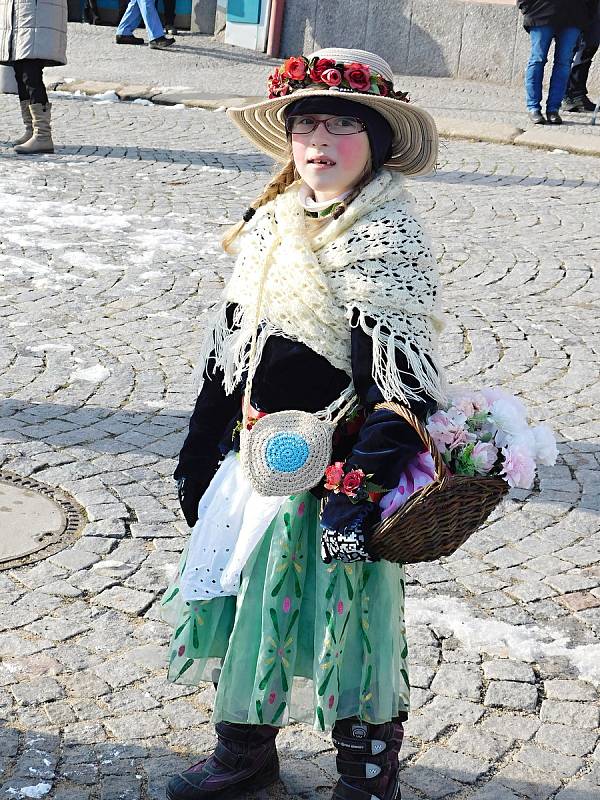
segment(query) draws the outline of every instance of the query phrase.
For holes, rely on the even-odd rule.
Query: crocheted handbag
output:
[[[250,407],[253,378],[256,366],[255,361],[262,295],[272,254],[280,239],[276,234],[267,254],[259,285],[255,321],[249,356],[248,376],[243,403],[242,428],[240,434],[240,455],[242,470],[258,494],[265,496],[284,496],[311,489],[320,482],[330,461],[333,435],[338,422],[359,404],[352,383],[344,390],[340,396],[324,410],[314,413],[297,410],[288,410],[272,413],[250,422]]]
[[[337,423],[358,403],[351,384],[339,398],[325,410],[314,413],[297,410],[280,411],[261,417],[249,427],[246,412],[243,421],[243,427],[240,434],[240,454],[242,469],[256,491],[263,496],[283,496],[307,490],[318,484],[331,460],[332,439]]]

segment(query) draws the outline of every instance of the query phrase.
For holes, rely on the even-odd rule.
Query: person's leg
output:
[[[23,81],[28,92],[30,113],[32,117],[33,133],[32,137],[22,144],[15,146],[15,151],[21,154],[54,153],[54,146],[51,133],[51,107],[43,80],[43,61],[36,59],[28,59],[20,62]]]
[[[46,88],[43,79],[43,62],[38,59],[25,59],[20,62],[22,78],[25,86],[30,104],[40,104],[45,106],[49,104]]]
[[[168,29],[173,29],[175,21],[175,12],[176,0],[163,0],[164,4],[164,11],[165,27]]]
[[[168,800],[210,800],[236,793],[255,792],[268,786],[279,779],[279,764],[275,741],[279,729],[268,725],[248,725],[220,722],[215,725],[218,742],[213,754],[171,779],[168,784],[166,793]]]
[[[542,85],[544,69],[553,35],[552,25],[534,26],[530,30],[531,49],[530,56],[525,73],[525,86],[527,107],[528,111],[541,111]]]
[[[557,113],[564,98],[574,53],[581,33],[579,28],[569,27],[555,31],[555,44],[554,59],[547,100],[547,113]]]
[[[148,32],[148,38],[149,42],[162,37],[166,34],[159,16],[156,6],[155,0],[138,0],[139,8]]]
[[[592,61],[600,45],[600,16],[598,16],[593,24],[581,37],[572,65],[565,97],[565,103],[581,107],[581,100],[586,100],[589,107],[595,105],[588,100],[587,82]],[[578,107],[572,110],[586,110]]]
[[[130,0],[118,26],[116,32],[116,37],[127,36],[132,36],[137,27],[139,27],[142,20],[142,15],[138,4],[138,0]]]
[[[405,713],[389,722],[377,725],[364,722],[357,717],[338,720],[334,726],[332,735],[333,743],[337,750],[336,766],[340,777],[334,789],[333,796],[334,800],[362,800],[370,795],[384,800],[394,800],[399,794],[398,780],[399,764],[399,753],[404,736],[403,723],[407,717]]]
[[[22,118],[25,126],[25,131],[23,135],[13,142],[13,146],[23,144],[28,141],[33,135],[33,123],[30,108],[29,94],[23,77],[22,62],[18,61],[13,63],[13,69],[18,89],[18,93]]]

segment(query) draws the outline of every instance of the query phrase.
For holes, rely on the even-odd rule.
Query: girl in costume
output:
[[[339,775],[333,797],[343,800],[398,798],[398,759],[409,702],[402,566],[373,558],[369,546],[370,532],[381,517],[378,492],[397,486],[404,465],[423,448],[414,430],[392,411],[375,406],[385,400],[406,403],[422,419],[444,398],[444,384],[436,353],[438,278],[430,246],[414,214],[403,176],[429,173],[437,160],[437,133],[431,117],[393,89],[390,65],[370,52],[329,48],[305,57],[291,57],[269,78],[269,100],[228,112],[244,135],[284,165],[223,242],[228,251],[238,253],[235,267],[205,342],[199,365],[200,390],[175,475],[184,514],[193,531],[176,579],[162,600],[163,616],[175,627],[170,650],[169,681],[198,685],[212,675],[217,685],[214,713],[218,743],[214,753],[171,780],[166,794],[170,800],[222,799],[267,786],[278,778],[277,732],[290,718],[310,721],[320,732],[332,729]],[[287,475],[305,458],[296,446],[274,454],[272,468],[281,475],[281,492],[259,493],[246,459],[238,457],[239,441],[276,411],[308,411],[337,421],[330,467],[304,490],[286,493]]]

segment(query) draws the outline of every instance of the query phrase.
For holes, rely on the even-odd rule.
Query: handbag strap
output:
[[[434,441],[426,428],[412,411],[407,406],[394,402],[384,402],[376,405],[375,410],[382,409],[386,409],[396,413],[406,421],[415,431],[418,434],[426,448],[431,454],[434,462],[435,470],[435,479],[440,482],[446,473],[446,465]]]
[[[274,231],[274,237],[266,253],[264,264],[260,277],[257,292],[256,311],[249,354],[248,371],[242,410],[242,419],[243,429],[247,429],[251,400],[251,396],[255,370],[254,362],[257,349],[258,333],[264,289],[274,253],[281,240],[278,233]],[[336,400],[335,400],[325,409],[314,415],[334,425],[346,414],[358,406],[358,400],[352,380],[349,385]]]

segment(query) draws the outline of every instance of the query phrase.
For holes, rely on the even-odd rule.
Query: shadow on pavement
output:
[[[18,799],[36,797],[87,800],[93,796],[109,800],[164,800],[166,786],[171,776],[189,767],[214,746],[212,727],[208,722],[196,727],[179,729],[162,737],[140,739],[119,737],[96,744],[69,731],[70,727],[85,726],[85,722],[45,729],[18,730],[0,721],[0,762],[4,769],[0,786],[0,796]],[[490,778],[468,764],[468,757],[458,753],[454,764],[447,763],[442,769],[436,768],[434,759],[425,757],[426,763],[418,764],[419,753],[409,746],[407,754],[400,751],[401,765],[400,780],[403,793],[416,789],[426,793],[422,796],[445,798],[462,791],[480,791],[475,795],[490,800],[519,796],[542,798],[551,796],[561,787],[562,781],[555,773],[526,769],[517,762],[501,769],[502,779]],[[286,743],[280,748],[282,779],[261,793],[262,798],[281,798],[295,795],[317,797],[331,790],[336,779],[334,753],[325,751],[332,746],[323,739],[321,749],[306,753],[303,738],[294,747],[294,728],[286,730]],[[101,706],[106,705],[101,697],[97,705],[105,716],[92,724],[103,737],[102,721],[110,725],[126,725],[126,717],[143,716],[137,713],[115,717]],[[589,788],[574,786],[567,790],[571,800],[590,800]],[[165,731],[161,703],[152,713],[160,730]],[[114,701],[121,692],[111,692],[107,697]]]
[[[192,408],[170,413],[163,413],[160,409],[134,410],[112,409],[89,405],[81,406],[9,400],[1,400],[0,405],[0,441],[21,442],[36,440],[57,447],[70,447],[81,446],[99,453],[117,454],[122,453],[152,453],[166,457],[173,457],[177,455],[187,429]]]

